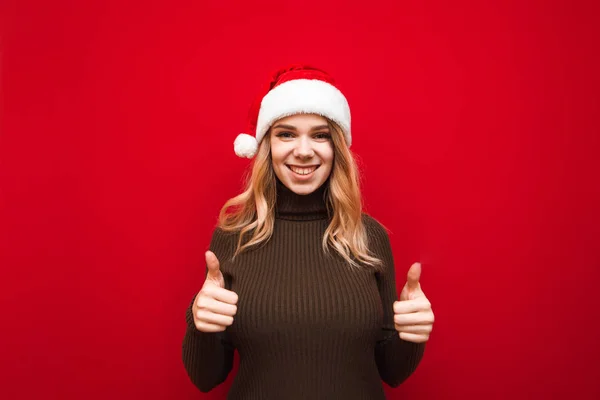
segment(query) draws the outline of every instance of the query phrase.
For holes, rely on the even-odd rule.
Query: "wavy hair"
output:
[[[373,267],[382,265],[382,261],[373,255],[368,249],[368,237],[362,217],[362,201],[358,168],[353,155],[347,145],[341,129],[336,123],[328,119],[334,150],[334,157],[332,169],[329,179],[329,187],[326,193],[326,204],[331,220],[324,234],[322,241],[323,250],[328,254],[331,247],[353,267],[358,267],[362,264]],[[234,258],[244,250],[268,241],[272,235],[275,219],[276,185],[276,177],[272,164],[270,145],[271,130],[269,130],[261,142],[250,172],[246,179],[246,188],[242,193],[228,200],[220,210],[218,227],[227,232],[240,232]]]

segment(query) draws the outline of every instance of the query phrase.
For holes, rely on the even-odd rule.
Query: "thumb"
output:
[[[421,274],[421,264],[417,262],[412,265],[409,270],[407,274],[407,288],[412,291],[417,290],[420,288],[419,282]]]
[[[219,261],[216,256],[212,251],[207,251],[205,254],[206,263],[208,271],[207,275],[207,279],[219,279],[223,276],[220,271],[220,265]]]

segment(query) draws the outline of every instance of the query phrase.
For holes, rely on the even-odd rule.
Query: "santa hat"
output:
[[[240,157],[252,158],[256,153],[258,146],[265,134],[274,122],[281,118],[295,114],[306,113],[318,114],[335,122],[341,127],[349,148],[351,144],[351,119],[349,106],[345,97],[335,85],[333,79],[324,71],[311,66],[295,64],[279,70],[274,74],[252,106],[248,116],[248,134],[244,133],[239,134],[234,142],[235,153]]]

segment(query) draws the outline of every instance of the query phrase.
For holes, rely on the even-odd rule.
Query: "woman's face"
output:
[[[327,121],[324,117],[313,114],[299,114],[283,118],[277,121],[272,125],[270,141],[273,167],[276,175],[287,188],[300,195],[310,194],[321,186],[327,179],[331,173],[334,156],[333,144],[329,127]]]

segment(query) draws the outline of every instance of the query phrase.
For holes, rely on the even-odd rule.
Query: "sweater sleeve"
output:
[[[383,324],[380,339],[376,344],[375,351],[375,359],[381,379],[391,387],[396,387],[406,380],[416,369],[423,356],[425,348],[425,343],[414,343],[401,339],[398,332],[395,328],[394,319],[393,303],[399,299],[396,287],[394,260],[388,234],[383,227],[371,217],[367,216],[364,221],[369,233],[370,248],[375,255],[383,261],[382,271],[377,273],[378,287],[383,307]]]
[[[182,345],[182,358],[185,369],[192,383],[202,392],[208,392],[221,383],[225,381],[233,366],[234,347],[226,330],[222,332],[200,332],[195,326],[192,311],[193,304],[196,294],[186,309],[186,329]],[[230,250],[232,244],[231,235],[227,235],[217,228],[213,233],[210,246],[210,250],[215,253],[221,264],[232,254]],[[230,290],[230,283],[227,276],[223,271],[226,288]],[[205,276],[209,272],[206,267]]]

